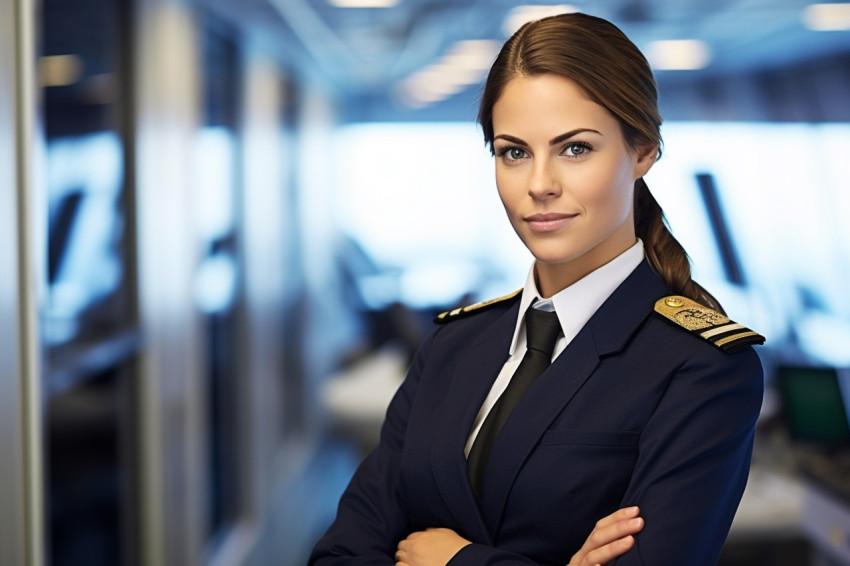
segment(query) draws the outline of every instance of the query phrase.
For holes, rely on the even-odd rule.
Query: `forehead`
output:
[[[543,136],[560,133],[577,128],[591,128],[602,132],[619,129],[619,124],[609,111],[589,98],[576,83],[566,78],[552,74],[528,76],[519,75],[508,82],[493,107],[493,126],[495,135],[503,134],[520,135],[524,131],[526,136],[537,133]]]

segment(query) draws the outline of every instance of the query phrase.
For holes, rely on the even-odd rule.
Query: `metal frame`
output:
[[[33,205],[36,192],[32,174],[36,127],[35,112],[35,2],[31,0],[0,0],[0,271],[18,276],[0,278],[0,352],[0,453],[4,454],[0,462],[0,555],[0,564],[43,565],[44,517],[43,492],[42,410],[37,333],[36,295],[39,274],[34,259]]]

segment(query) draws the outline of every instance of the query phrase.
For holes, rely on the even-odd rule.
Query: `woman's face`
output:
[[[636,151],[627,146],[618,122],[606,109],[588,99],[572,81],[556,75],[547,75],[519,76],[510,81],[493,107],[494,143],[497,188],[513,228],[538,261],[538,273],[541,265],[569,267],[579,278],[612,259],[636,243],[633,216],[634,181],[648,171],[655,159],[655,147]]]

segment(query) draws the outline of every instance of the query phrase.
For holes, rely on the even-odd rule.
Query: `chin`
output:
[[[575,242],[570,242],[567,246],[563,240],[559,242],[532,242],[533,246],[526,246],[538,262],[547,265],[566,265],[570,264],[597,267],[603,265],[618,254],[610,254],[611,250],[589,243],[582,246]]]
[[[536,260],[541,263],[554,265],[570,263],[580,258],[586,254],[579,252],[571,252],[563,249],[557,250],[531,249],[530,251]]]

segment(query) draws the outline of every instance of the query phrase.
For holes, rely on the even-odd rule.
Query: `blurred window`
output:
[[[358,277],[358,289],[369,307],[380,308],[397,301],[420,308],[452,304],[469,292],[486,296],[515,289],[523,283],[531,258],[509,225],[495,188],[493,164],[476,125],[461,123],[423,124],[361,124],[344,127],[339,132],[327,158],[337,173],[335,220],[340,229],[354,240],[378,271]]]
[[[44,144],[43,161],[45,168],[40,179],[46,188],[46,218],[35,223],[44,229],[40,253],[46,282],[40,305],[40,328],[44,354],[44,373],[46,440],[47,560],[55,566],[84,563],[91,566],[138,563],[137,470],[135,367],[140,346],[135,300],[132,203],[127,135],[129,57],[127,40],[132,3],[115,0],[45,0],[41,3],[39,73]]]
[[[693,260],[695,278],[713,292],[735,318],[767,335],[769,346],[832,366],[850,366],[850,296],[845,287],[850,278],[850,225],[844,217],[850,206],[850,191],[846,191],[850,162],[845,155],[850,143],[850,124],[722,123],[673,122],[664,125],[665,152],[646,179],[665,211],[671,227]],[[339,130],[333,151],[328,151],[337,175],[335,221],[374,267],[358,276],[357,287],[366,302],[378,309],[397,300],[416,307],[451,306],[467,294],[486,299],[522,286],[531,259],[511,229],[495,190],[494,165],[477,126],[459,123],[372,123],[347,125]]]
[[[695,278],[709,288],[734,317],[766,334],[768,342],[791,361],[810,361],[838,367],[850,366],[850,296],[845,289],[850,278],[850,224],[843,218],[850,207],[850,193],[845,189],[850,167],[845,148],[850,147],[850,124],[729,123],[680,122],[664,125],[665,154],[648,176],[647,181],[667,214],[671,227],[693,260]],[[728,276],[713,227],[699,191],[697,176],[708,172],[713,178],[719,203],[736,255],[741,261],[745,286],[737,285]]]

